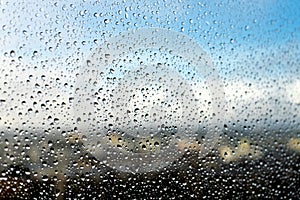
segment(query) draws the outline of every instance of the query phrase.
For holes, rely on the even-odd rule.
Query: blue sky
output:
[[[1,35],[9,32],[13,35],[26,36],[20,34],[25,30],[28,35],[44,32],[45,37],[52,35],[50,32],[46,34],[46,30],[54,32],[57,27],[57,32],[67,32],[65,36],[69,36],[70,41],[78,39],[78,43],[84,40],[88,43],[93,42],[93,38],[100,40],[104,38],[101,34],[106,33],[107,37],[111,34],[116,34],[125,30],[151,26],[165,28],[169,28],[176,31],[182,31],[184,27],[184,33],[192,37],[198,41],[203,48],[207,48],[207,41],[212,45],[219,46],[219,42],[229,45],[232,38],[236,44],[247,45],[269,45],[274,43],[274,41],[278,44],[284,42],[290,38],[292,34],[296,34],[295,38],[299,39],[299,34],[296,33],[300,26],[300,15],[299,11],[300,5],[297,0],[282,1],[270,0],[258,0],[250,1],[243,0],[239,1],[157,1],[126,1],[126,3],[117,3],[113,1],[99,1],[99,3],[92,1],[74,1],[54,2],[50,1],[34,3],[36,1],[25,1],[25,3],[19,3],[22,1],[9,1],[9,3],[2,3],[1,8],[6,9],[1,13],[2,24],[7,28],[1,29]],[[77,29],[71,34],[73,28]],[[31,32],[27,26],[31,26]],[[14,33],[15,29],[19,29]]]
[[[89,54],[90,50],[96,47],[111,36],[129,30],[147,27],[153,27],[168,28],[175,31],[182,32],[196,40],[204,50],[208,52],[217,64],[220,56],[222,63],[231,58],[239,59],[241,54],[250,54],[257,49],[266,49],[270,47],[274,49],[289,42],[299,44],[300,38],[300,4],[297,0],[281,1],[274,0],[232,1],[131,1],[117,3],[113,1],[65,1],[59,2],[47,1],[36,3],[32,1],[10,1],[1,5],[2,10],[1,17],[0,42],[1,46],[0,55],[13,50],[24,59],[31,62],[33,51],[38,51],[36,61],[54,58],[58,60],[69,56],[82,58]],[[218,65],[221,69],[225,66]]]

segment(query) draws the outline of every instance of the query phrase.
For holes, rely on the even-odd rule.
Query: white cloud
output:
[[[294,81],[288,85],[287,86],[286,90],[287,92],[287,96],[290,102],[292,102],[292,103],[300,105],[300,80],[296,80]]]
[[[15,127],[16,126],[22,126],[23,122],[31,126],[42,126],[44,122],[46,127],[53,122],[55,118],[59,119],[56,123],[57,126],[72,126],[76,118],[73,113],[73,106],[70,100],[74,93],[74,87],[70,87],[75,81],[76,70],[73,71],[65,70],[63,66],[59,68],[41,68],[33,69],[29,67],[29,63],[22,63],[18,61],[11,63],[7,59],[1,58],[0,77],[0,99],[2,99],[0,104],[1,114],[0,127],[7,126]],[[234,121],[246,119],[254,122],[257,119],[269,118],[267,123],[258,125],[264,127],[268,122],[270,126],[276,120],[283,123],[288,123],[293,120],[299,120],[300,89],[300,80],[294,80],[291,82],[284,82],[284,80],[277,80],[277,83],[273,85],[267,81],[256,82],[242,79],[227,79],[224,87],[225,93],[225,100],[228,111],[223,113],[225,121]],[[209,90],[205,86],[200,84],[193,88],[197,94],[200,101],[199,105],[204,112],[210,109],[204,100],[210,100]],[[55,65],[55,61],[52,63],[47,63],[51,66]],[[68,82],[67,86],[63,85]],[[37,109],[38,113],[34,113]]]

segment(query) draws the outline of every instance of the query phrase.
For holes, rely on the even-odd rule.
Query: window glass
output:
[[[300,48],[300,5],[297,0],[283,1],[268,0],[238,1],[147,1],[85,1],[23,1],[0,1],[0,199],[176,199],[180,198],[195,199],[259,199],[299,199],[300,183]]]

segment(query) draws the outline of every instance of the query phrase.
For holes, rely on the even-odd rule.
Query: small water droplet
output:
[[[105,19],[104,22],[106,25],[111,21],[109,19]]]
[[[13,49],[11,52],[10,50],[10,55],[11,57],[15,57],[15,51]]]
[[[44,175],[42,177],[42,181],[48,181],[48,176]]]

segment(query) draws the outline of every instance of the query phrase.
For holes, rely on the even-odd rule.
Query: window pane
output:
[[[268,0],[238,1],[123,1],[12,1],[0,1],[0,199],[175,199],[179,198],[194,199],[210,198],[225,199],[241,198],[299,199],[300,111],[300,5],[297,0],[283,1]]]

